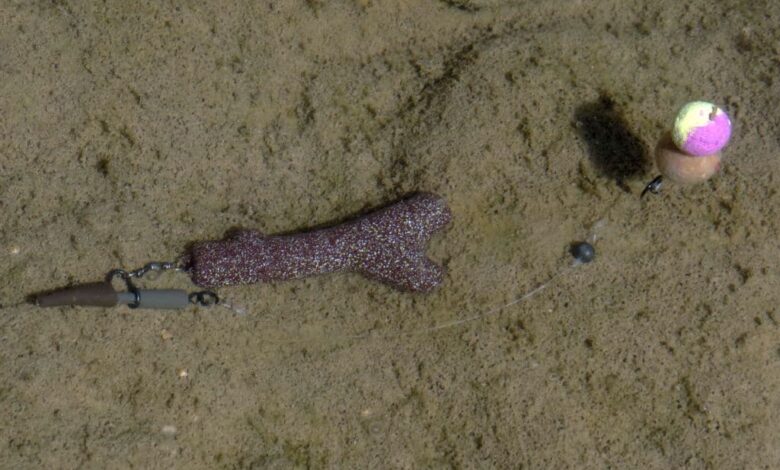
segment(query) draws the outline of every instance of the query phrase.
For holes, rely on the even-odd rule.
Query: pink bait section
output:
[[[242,230],[223,240],[202,242],[193,246],[185,258],[185,267],[195,284],[205,288],[295,279],[338,271],[353,271],[401,290],[416,292],[428,292],[440,284],[444,274],[443,269],[425,256],[425,245],[431,236],[450,222],[452,216],[443,198],[429,193],[421,193],[337,226],[291,235],[265,236],[256,231]]]
[[[731,134],[731,123],[728,117],[725,113],[719,113],[709,124],[695,129],[690,133],[682,146],[681,150],[690,155],[697,156],[704,156],[716,153],[722,149],[729,141]]]

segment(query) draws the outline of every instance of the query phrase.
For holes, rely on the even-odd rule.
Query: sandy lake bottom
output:
[[[496,0],[103,2],[5,0],[0,9],[0,468],[609,468],[780,469],[780,195],[777,190],[780,161],[780,1],[500,1]],[[114,308],[39,308],[25,301],[32,293],[99,279],[113,268],[136,268],[149,261],[177,259],[191,242],[220,238],[232,227],[254,228],[269,234],[294,232],[339,221],[420,190],[445,197],[454,218],[431,242],[427,253],[448,269],[443,284],[430,295],[410,295],[347,272],[287,282],[222,288],[218,294],[247,314],[217,307],[168,312]],[[654,174],[652,150],[683,104],[698,98],[718,103],[731,115],[735,130],[720,173],[706,183],[685,187],[667,184],[658,195],[638,196]],[[570,269],[569,244],[595,236],[596,260]],[[146,286],[194,289],[186,275],[179,273],[144,282]],[[541,285],[537,294],[501,309]]]

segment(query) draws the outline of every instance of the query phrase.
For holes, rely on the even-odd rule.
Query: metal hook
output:
[[[659,175],[646,185],[640,196],[640,199],[647,193],[649,192],[653,194],[659,194],[662,186],[663,180],[663,176]]]

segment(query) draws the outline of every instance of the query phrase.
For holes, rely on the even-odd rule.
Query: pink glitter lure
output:
[[[444,270],[424,255],[425,244],[431,236],[449,223],[451,214],[443,198],[429,193],[419,193],[409,198],[336,226],[290,235],[265,236],[257,231],[241,230],[223,240],[201,242],[194,245],[184,259],[184,266],[196,285],[207,288],[230,285],[286,280],[339,271],[353,271],[401,290],[416,292],[428,292],[440,284],[443,278]]]

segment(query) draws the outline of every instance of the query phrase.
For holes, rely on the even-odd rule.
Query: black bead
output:
[[[595,251],[594,247],[590,244],[586,242],[579,242],[571,245],[570,253],[576,260],[582,263],[588,263],[592,261],[595,256]]]

